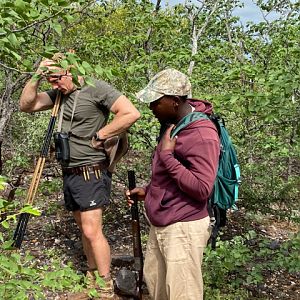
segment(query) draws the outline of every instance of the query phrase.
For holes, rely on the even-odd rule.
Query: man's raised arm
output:
[[[39,82],[32,79],[30,79],[26,84],[23,90],[20,98],[19,103],[20,110],[27,113],[45,110],[50,108],[53,107],[53,103],[51,99],[46,92],[38,93],[37,94],[38,85],[39,87]]]
[[[45,110],[50,108],[54,105],[51,99],[46,92],[44,92],[38,93],[38,88],[40,84],[41,79],[37,80],[33,78],[31,78],[26,84],[21,94],[19,102],[19,106],[21,111],[31,113],[29,112],[33,112]],[[43,72],[43,68],[51,66],[52,63],[53,65],[53,61],[49,60],[46,60],[42,61],[37,71],[37,74],[42,74]]]

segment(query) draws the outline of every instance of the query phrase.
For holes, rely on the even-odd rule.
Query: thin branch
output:
[[[144,44],[144,48],[145,52],[149,54],[151,51],[149,43],[150,43],[150,39],[152,34],[153,28],[151,25],[148,29],[146,36],[146,38]],[[162,0],[157,0],[157,1],[154,12],[153,11],[153,16],[156,16],[160,9],[161,1]]]
[[[198,32],[197,35],[197,39],[199,39],[203,32],[206,28],[209,22],[211,17],[214,13],[216,10],[218,5],[218,1],[216,1],[211,12],[210,12],[205,21],[205,22],[201,28]]]
[[[1,114],[2,116],[3,112],[4,106],[3,108],[4,98],[7,96],[8,92],[8,82],[11,82],[9,81],[11,78],[8,78],[10,79],[5,81],[5,89],[0,100],[0,108]],[[8,72],[7,70],[3,71],[5,72],[5,76],[6,78],[10,77],[11,77],[11,72]]]
[[[193,13],[191,9],[188,8],[190,7],[185,7],[190,11],[189,18],[192,24],[192,50],[191,57],[193,57],[198,51],[198,41],[206,28],[207,27],[212,15],[214,14],[218,6],[219,2],[220,1],[215,1],[213,8],[207,16],[203,24],[200,29],[197,30],[196,25],[196,20],[198,16],[204,7],[205,1],[202,2],[202,7],[197,9],[197,11]],[[188,71],[188,75],[191,76],[194,68],[195,62],[194,60],[191,60],[189,66]]]
[[[31,73],[33,72],[28,72],[24,74],[23,74],[17,79],[16,80],[12,86],[13,91],[14,90],[18,90],[23,84],[25,80],[26,82],[32,74]],[[42,59],[41,57],[39,58],[38,58],[34,64],[33,69],[37,69]]]
[[[14,33],[24,31],[36,25],[42,24],[55,17],[61,13],[61,12],[65,10],[65,8],[62,9],[56,13],[48,17],[43,20],[37,21],[30,24],[22,28],[10,31],[10,33]],[[0,33],[0,37],[6,35],[6,33],[2,33],[1,35]]]
[[[67,8],[62,8],[62,9],[55,13],[56,14],[51,15],[48,17],[42,20],[36,21],[22,28],[17,29],[9,31],[10,33],[14,33],[21,32],[27,30],[27,29],[37,25],[42,24],[54,18],[62,13]],[[84,5],[82,10],[79,10],[79,12],[81,12],[87,8],[93,1],[88,1],[85,6]],[[3,36],[4,36],[8,33],[0,33],[0,37]]]
[[[225,23],[228,39],[230,45],[234,53],[235,58],[241,63],[245,62],[244,61],[243,56],[238,53],[238,50],[235,49],[235,45],[234,45],[230,28],[228,22],[229,17],[228,12],[226,12],[226,16]],[[241,51],[242,45],[240,44],[241,48],[240,46]]]
[[[33,72],[23,72],[15,68],[11,67],[8,66],[0,62],[0,66],[1,66],[6,69],[11,71],[18,72],[20,74],[25,74],[32,75],[35,73]]]
[[[155,12],[158,12],[160,10],[161,4],[161,0],[157,0],[156,7],[155,8]]]

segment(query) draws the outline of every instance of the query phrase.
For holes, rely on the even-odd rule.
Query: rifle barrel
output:
[[[138,273],[138,296],[139,300],[143,299],[142,298],[142,292],[143,270],[143,257],[141,240],[140,231],[139,212],[138,205],[138,201],[136,195],[133,195],[133,199],[134,203],[131,207],[132,223],[133,246],[134,258],[134,268]],[[135,172],[130,170],[129,172],[128,170],[128,185],[130,191],[136,187]]]

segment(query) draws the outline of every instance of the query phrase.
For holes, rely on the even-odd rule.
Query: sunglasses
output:
[[[46,77],[48,81],[50,81],[52,83],[56,83],[62,79],[62,77],[66,76],[70,76],[72,75],[62,74],[52,74],[50,75],[49,75]]]

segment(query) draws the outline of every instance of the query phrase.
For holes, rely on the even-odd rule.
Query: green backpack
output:
[[[217,128],[220,140],[220,153],[218,170],[214,185],[213,191],[210,197],[208,209],[211,220],[212,230],[211,239],[212,248],[215,249],[216,244],[216,240],[220,227],[225,226],[227,218],[226,213],[229,208],[236,209],[236,202],[238,198],[238,192],[240,181],[240,169],[236,152],[224,123],[224,120],[215,115],[210,115],[200,112],[192,112],[180,120],[180,121],[176,126],[171,133],[171,138],[175,137],[178,133],[181,130],[192,122],[202,119],[207,119],[212,121]]]

